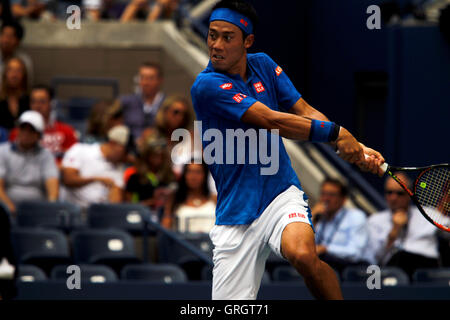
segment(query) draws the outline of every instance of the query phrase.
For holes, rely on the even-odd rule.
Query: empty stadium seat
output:
[[[71,203],[59,202],[35,201],[26,201],[18,204],[17,211],[17,225],[23,227],[44,227],[57,228],[68,231],[83,225],[81,217],[81,208]]]
[[[48,275],[53,267],[58,264],[69,264],[73,261],[70,256],[67,240],[63,232],[58,230],[35,228],[14,228],[11,233],[12,242],[16,258],[19,264],[30,264],[38,266]]]
[[[447,285],[450,286],[450,268],[440,268],[438,269],[417,269],[413,275],[413,281],[416,283],[427,283]]]
[[[109,267],[105,265],[98,265],[80,264],[81,279],[80,279],[82,283],[97,283],[114,282],[118,281],[118,277],[114,270]],[[59,281],[66,281],[71,273],[67,273],[67,265],[58,265],[53,268],[51,274],[51,279]]]
[[[395,267],[381,267],[381,286],[390,286],[409,285],[410,281],[408,276],[402,269]],[[367,272],[367,266],[351,266],[344,269],[342,275],[344,282],[355,283],[366,285],[368,277],[374,273]]]
[[[175,265],[171,264],[139,264],[135,265],[128,265],[124,267],[121,273],[121,277],[123,280],[136,281],[144,281],[170,283],[178,283],[187,281],[187,277],[184,271],[179,267]]]
[[[71,233],[74,259],[77,264],[104,264],[112,267],[118,275],[122,267],[126,264],[140,263],[141,262],[136,256],[133,239],[127,232],[117,229],[86,229],[82,230],[77,230]]]
[[[161,261],[170,263],[181,264],[194,260],[196,261],[200,259],[193,253],[186,249],[165,234],[160,234],[158,239],[159,241],[159,257]],[[212,259],[213,244],[210,239],[208,234],[204,233],[177,233],[178,236],[185,241],[186,241],[193,245],[201,252]]]
[[[93,106],[98,100],[94,98],[88,97],[71,97],[66,103],[70,118],[76,120],[84,120],[88,118],[90,113]]]
[[[188,275],[190,280],[201,280],[202,274],[201,276],[202,268],[207,264],[193,252],[187,249],[175,241],[166,234],[160,233],[158,236],[158,247],[159,261],[165,263],[171,263],[176,264],[182,267]],[[177,233],[178,237],[194,246],[198,252],[203,254],[212,261],[212,257],[213,245],[207,233]]]
[[[122,204],[92,204],[88,209],[88,225],[92,228],[114,228],[123,229],[133,234],[142,234],[144,226],[144,219],[149,217],[150,213],[146,207],[136,204],[132,204],[124,203]]]
[[[44,271],[38,267],[33,265],[27,265],[23,264],[18,266],[18,270],[17,281],[24,282],[46,281],[48,279]]]

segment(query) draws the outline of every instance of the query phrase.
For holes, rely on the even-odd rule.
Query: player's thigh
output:
[[[286,226],[282,233],[281,240],[281,253],[288,261],[292,262],[296,262],[303,259],[304,260],[312,258],[316,255],[315,246],[315,241],[314,232],[310,224],[305,223],[301,222],[292,222]]]
[[[255,237],[254,232],[245,232],[242,227],[234,228],[229,228],[226,226],[215,226],[214,234],[211,238],[214,245],[214,251],[213,260],[214,264],[213,273],[213,284],[212,297],[214,300],[239,299],[255,299],[258,291],[265,266],[265,262],[270,250],[266,250],[261,240]]]

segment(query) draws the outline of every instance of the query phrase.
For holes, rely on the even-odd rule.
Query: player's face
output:
[[[214,69],[233,74],[240,73],[240,67],[245,66],[246,60],[246,51],[253,43],[253,35],[248,36],[244,41],[243,36],[243,32],[236,26],[230,23],[223,21],[214,21],[210,23],[207,43],[209,50],[210,59]]]

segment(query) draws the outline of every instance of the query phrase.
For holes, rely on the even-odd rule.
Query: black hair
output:
[[[183,172],[178,185],[177,191],[175,192],[173,206],[173,212],[175,212],[176,208],[180,205],[186,201],[188,193],[188,187],[186,183],[186,177],[187,169],[190,165],[195,164],[191,158],[191,162],[184,165]],[[202,192],[204,196],[209,197],[210,195],[210,190],[208,184],[208,177],[209,171],[208,167],[205,162],[201,163],[204,175],[204,179],[202,187]]]
[[[37,84],[32,87],[31,91],[36,90],[44,90],[48,93],[50,100],[52,100],[54,96],[54,90],[50,87],[44,84]]]
[[[253,25],[253,34],[254,34],[258,24],[259,20],[257,13],[255,9],[252,5],[245,1],[241,0],[222,0],[213,7],[212,11],[221,8],[226,8],[237,12],[249,18]],[[249,35],[244,32],[241,28],[244,35],[244,39]]]
[[[5,21],[4,21],[1,27],[0,31],[3,32],[3,30],[7,27],[11,27],[15,30],[15,34],[16,36],[19,40],[20,41],[23,39],[24,35],[24,29],[20,23],[18,21],[14,20],[7,20]]]
[[[348,194],[348,189],[340,180],[333,178],[327,178],[322,182],[322,186],[327,183],[332,184],[338,187],[339,187],[341,196],[345,198]]]

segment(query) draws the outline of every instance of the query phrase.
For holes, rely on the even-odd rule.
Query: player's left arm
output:
[[[326,121],[330,121],[325,115],[313,107],[309,104],[301,97],[288,111],[290,113],[310,119],[322,120]],[[371,148],[366,147],[364,144],[358,141],[363,149],[364,154],[368,155],[370,157],[364,163],[358,164],[363,171],[377,172],[380,161],[384,164],[384,159],[382,155],[377,151]],[[332,145],[336,147],[334,142]]]

